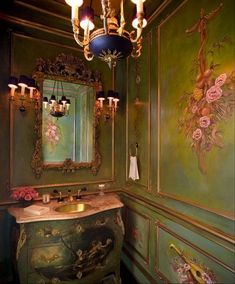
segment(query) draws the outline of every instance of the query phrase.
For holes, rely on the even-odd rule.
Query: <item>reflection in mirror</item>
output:
[[[49,80],[47,79],[43,81],[43,96],[50,97],[52,93],[56,94],[57,100],[61,100],[62,92],[70,102],[70,106],[68,114],[60,118],[57,118],[51,115],[49,108],[43,108],[42,121],[42,144],[43,150],[42,152],[44,164],[57,163],[61,163],[68,158],[77,163],[82,162],[88,162],[92,161],[93,154],[94,132],[93,126],[94,122],[94,114],[93,114],[95,99],[95,89],[89,86],[65,82],[61,82],[56,89],[56,93],[53,89],[56,82],[55,80]]]
[[[96,92],[102,88],[99,77],[96,77],[92,71],[86,69],[81,59],[61,54],[56,58],[55,62],[40,60],[41,64],[37,64],[37,68],[33,75],[38,84],[41,91],[41,100],[35,104],[35,126],[36,140],[31,165],[36,177],[40,177],[43,171],[50,168],[59,169],[65,172],[73,172],[81,168],[91,168],[93,175],[98,172],[101,162],[101,158],[98,148],[98,121],[99,117],[96,112],[95,103],[95,98]],[[51,108],[42,102],[42,98],[47,97],[49,101],[52,94],[56,95],[56,100],[59,101],[63,95],[70,100],[69,108],[65,115],[58,118],[51,114]]]

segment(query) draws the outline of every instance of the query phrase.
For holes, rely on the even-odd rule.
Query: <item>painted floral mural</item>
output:
[[[45,125],[43,133],[45,140],[47,143],[47,144],[51,146],[51,147],[52,152],[60,141],[62,136],[61,134],[61,130],[59,126],[51,119],[47,119],[45,123]]]
[[[194,62],[192,70],[197,69],[197,74],[194,87],[192,91],[186,92],[180,97],[179,106],[182,114],[178,121],[179,121],[179,126],[181,131],[189,141],[192,148],[195,152],[197,156],[199,168],[202,173],[206,175],[207,171],[205,160],[205,156],[207,152],[211,151],[213,147],[224,148],[223,138],[223,134],[220,128],[220,123],[227,120],[233,113],[235,104],[235,98],[234,94],[235,84],[235,70],[230,73],[224,72],[220,74],[216,74],[216,68],[221,65],[213,61],[213,55],[219,50],[221,53],[221,49],[227,44],[231,44],[229,37],[225,36],[222,40],[216,42],[206,51],[205,47],[207,40],[207,24],[219,13],[223,6],[222,4],[206,16],[204,9],[201,9],[200,18],[198,22],[192,27],[185,32],[190,35],[195,32],[200,32],[200,44],[196,60]],[[211,55],[211,62],[207,63],[206,56]]]

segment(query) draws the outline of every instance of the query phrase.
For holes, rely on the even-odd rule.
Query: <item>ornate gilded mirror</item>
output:
[[[36,69],[33,73],[33,77],[36,81],[39,87],[39,99],[35,105],[35,145],[31,165],[36,177],[40,177],[44,169],[58,169],[64,172],[73,172],[81,168],[90,168],[94,175],[98,172],[101,162],[101,158],[98,147],[98,121],[99,117],[96,112],[95,103],[96,92],[102,89],[99,72],[88,69],[84,63],[80,58],[69,55],[61,54],[56,57],[54,61],[42,59],[42,58],[37,59]]]

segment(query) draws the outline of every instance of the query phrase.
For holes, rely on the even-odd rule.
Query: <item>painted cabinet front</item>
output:
[[[107,211],[95,214],[87,217],[69,220],[36,222],[20,224],[20,229],[17,250],[16,254],[19,277],[22,284],[61,283],[88,283],[120,283],[120,273],[119,269],[120,263],[120,256],[124,231],[119,208]]]

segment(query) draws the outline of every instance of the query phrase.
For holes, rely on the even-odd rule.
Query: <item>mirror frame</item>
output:
[[[91,86],[97,91],[102,90],[101,75],[97,70],[93,71],[87,67],[82,59],[78,57],[74,57],[73,55],[67,55],[61,52],[53,61],[49,59],[38,58],[36,62],[36,68],[32,75],[41,90],[42,90],[44,79],[48,79],[73,83]],[[98,141],[99,135],[99,114],[94,103],[93,142],[93,158],[91,162],[80,162],[78,163],[73,161],[69,158],[62,163],[44,164],[42,150],[42,113],[43,105],[42,107],[43,94],[36,90],[36,98],[34,107],[35,115],[34,133],[35,133],[34,149],[31,161],[31,166],[36,178],[40,178],[45,169],[56,169],[60,170],[64,173],[74,172],[79,169],[84,168],[90,168],[93,175],[97,174],[101,164],[101,155],[99,151],[99,145]]]

